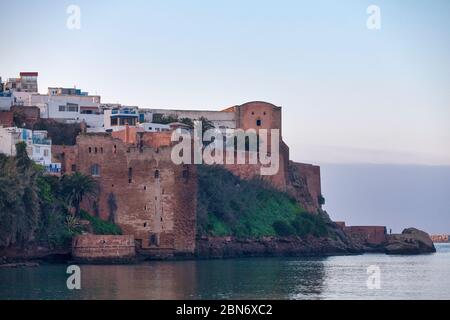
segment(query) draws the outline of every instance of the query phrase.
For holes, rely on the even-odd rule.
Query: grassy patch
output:
[[[99,235],[121,235],[122,233],[120,227],[115,224],[90,215],[85,211],[81,209],[80,214],[80,215],[83,220],[85,220],[89,221],[92,227],[94,234]]]
[[[278,235],[274,222],[281,221],[289,225],[292,231],[291,223],[304,211],[296,201],[288,195],[275,189],[262,180],[256,179],[248,181],[240,179],[222,167],[202,165],[198,167],[199,190],[198,195],[198,234],[203,235],[248,237],[256,238],[264,236],[274,236]]]

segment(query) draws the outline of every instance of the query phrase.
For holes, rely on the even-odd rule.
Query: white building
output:
[[[111,109],[104,109],[103,112],[103,126],[92,127],[87,129],[88,132],[104,132],[119,131],[124,129],[127,125],[129,126],[142,128],[142,131],[147,132],[154,132],[169,131],[171,127],[167,124],[152,123],[144,120],[146,122],[141,122],[144,118],[138,107],[121,106]]]
[[[170,125],[168,124],[163,124],[147,122],[143,122],[145,123],[140,123],[139,126],[143,128],[145,132],[155,132],[170,131],[171,129]]]
[[[13,100],[12,96],[5,95],[7,96],[0,96],[0,110],[10,110],[11,106],[13,105]]]
[[[16,144],[22,141],[26,143],[28,155],[30,159],[46,168],[47,172],[55,173],[59,173],[61,167],[60,163],[52,163],[51,144],[52,146],[51,139],[48,138],[47,131],[39,130],[32,131],[32,130],[14,127],[6,128],[0,127],[0,152],[10,156],[16,156]]]
[[[37,80],[38,74],[37,72],[20,72],[20,78],[9,78],[7,82],[6,81],[5,86],[4,90],[6,91],[25,92],[38,92],[38,84]]]
[[[70,123],[75,122],[86,122],[87,126],[92,127],[102,127],[104,118],[99,106],[100,106],[101,96],[77,95],[55,94],[39,95],[41,94],[33,94],[25,105],[34,106],[39,106],[41,118],[49,118]]]
[[[10,156],[14,156],[16,153],[16,144],[20,142],[21,141],[22,131],[20,128],[12,127],[8,128],[0,127],[0,153],[2,153]]]

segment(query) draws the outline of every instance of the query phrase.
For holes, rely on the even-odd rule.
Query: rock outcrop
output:
[[[361,254],[364,252],[362,247],[354,244],[351,240],[329,217],[325,211],[319,211],[318,214],[322,216],[327,225],[328,236],[324,237],[318,237],[310,236],[303,238],[297,236],[283,237],[265,237],[258,239],[240,239],[233,237],[203,237],[197,240],[196,251],[196,256],[200,258],[223,258],[246,257],[277,256],[320,256],[343,255]]]
[[[338,240],[328,238],[317,238],[311,237],[306,239],[302,239],[298,237],[266,237],[259,239],[239,239],[232,237],[203,237],[197,241],[197,249],[196,256],[200,258],[224,258],[247,257],[280,256],[320,256],[343,255],[358,254],[362,253],[359,249],[347,246]]]
[[[419,230],[415,228],[409,228],[404,230],[403,230],[402,234],[397,234],[389,235],[386,243],[384,247],[385,253],[390,254],[418,254],[431,253],[436,252],[435,247],[430,237],[426,232]]]

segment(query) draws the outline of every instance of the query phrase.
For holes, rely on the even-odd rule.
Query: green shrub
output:
[[[319,195],[318,198],[318,202],[320,205],[324,205],[325,203],[325,197],[324,199],[323,195]]]
[[[291,236],[296,234],[296,231],[293,226],[289,223],[285,221],[277,220],[279,221],[277,221],[273,223],[273,227],[275,231],[278,236]]]
[[[310,214],[304,211],[295,199],[286,194],[275,189],[262,179],[242,180],[220,166],[201,165],[197,167],[199,185],[197,207],[197,223],[199,235],[248,237],[255,238],[266,236],[286,236],[297,235],[301,237],[312,235],[317,237],[326,236],[328,232],[325,221],[318,215]]]
[[[291,223],[296,232],[297,236],[304,237],[308,235],[312,235],[318,237],[326,236],[328,233],[325,221],[321,217],[317,215],[306,213],[301,213]]]
[[[199,235],[250,237],[277,236],[273,223],[279,220],[289,222],[293,220],[297,214],[303,211],[296,201],[287,195],[275,189],[261,179],[256,179],[248,181],[240,179],[222,167],[218,166],[200,165],[198,169],[199,188],[197,206],[197,223]]]
[[[90,214],[83,210],[81,210],[80,213],[80,217],[84,220],[85,220],[89,221],[92,227],[94,234],[99,235],[118,235],[122,234],[122,229],[121,231],[120,227],[115,224],[90,215]]]

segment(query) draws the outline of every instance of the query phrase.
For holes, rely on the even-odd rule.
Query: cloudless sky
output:
[[[48,86],[76,86],[91,93],[101,95],[104,102],[116,102],[143,107],[193,109],[218,109],[255,100],[265,100],[283,107],[283,136],[290,147],[292,160],[322,164],[335,163],[450,165],[450,0],[356,0],[272,1],[256,0],[200,1],[50,0],[0,0],[0,28],[2,35],[0,58],[0,74],[3,78],[14,77],[21,71],[39,71],[40,92],[45,92]],[[69,30],[66,26],[67,8],[72,3],[81,8],[81,30]],[[366,26],[368,6],[374,4],[381,8],[381,30],[369,30]]]

